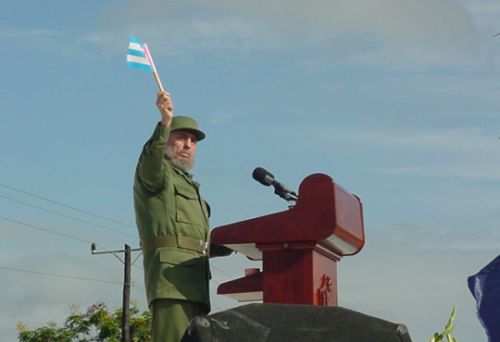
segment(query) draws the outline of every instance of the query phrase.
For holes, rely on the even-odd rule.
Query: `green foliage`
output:
[[[59,327],[53,322],[49,322],[44,326],[29,331],[22,322],[17,323],[17,328],[20,342],[110,342],[119,342],[121,335],[121,328],[122,310],[119,309],[112,313],[107,308],[104,303],[98,303],[89,307],[85,313],[79,313],[76,308],[72,305],[70,315],[67,317],[63,326]],[[145,342],[150,341],[151,314],[147,310],[141,314],[136,304],[132,304],[130,311],[130,336],[132,341],[137,342]]]
[[[439,333],[435,333],[433,337],[429,342],[444,342],[445,337],[448,342],[458,342],[458,339],[452,336],[452,332],[454,328],[454,321],[456,317],[456,311],[455,306],[452,311],[449,319],[445,327],[443,332]]]

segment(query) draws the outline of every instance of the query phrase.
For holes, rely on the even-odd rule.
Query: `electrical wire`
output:
[[[137,235],[130,234],[111,228],[104,226],[85,220],[72,216],[64,214],[48,209],[41,207],[22,201],[6,196],[0,194],[0,197],[10,201],[30,207],[58,216],[74,220],[83,223],[107,230],[123,235],[133,237],[137,239]]]
[[[82,213],[102,219],[111,222],[119,224],[136,229],[136,227],[126,223],[97,214],[93,213],[56,201],[4,184],[0,182],[0,187],[15,191],[32,197]],[[132,235],[88,221],[37,206],[3,195],[0,195],[1,198],[27,206],[53,214],[58,216],[67,218],[94,226],[121,234],[137,238],[137,236]],[[52,234],[71,239],[92,244],[93,241],[88,240],[51,230],[46,228],[11,219],[0,215],[0,219],[42,231]],[[231,276],[214,266],[210,266],[213,270],[231,279]],[[221,284],[213,279],[212,281],[219,285]],[[132,265],[137,268],[142,269],[136,265]],[[100,247],[103,248],[101,245],[95,244]],[[121,260],[117,255],[114,256]],[[134,263],[140,255],[134,260]]]
[[[126,223],[84,210],[56,201],[4,184],[0,183],[0,187],[8,189],[54,204],[91,216],[132,228],[136,229],[136,227]],[[0,197],[13,202],[34,208],[58,216],[70,219],[111,231],[119,234],[137,238],[137,236],[120,231],[69,215],[64,214],[6,196],[0,194]],[[53,273],[28,270],[0,265],[0,269],[46,276],[65,278],[79,280],[115,284],[123,284],[122,282],[103,280],[77,276]],[[27,223],[0,215],[0,219],[29,228],[38,230],[61,237],[81,242],[93,244],[94,242],[86,239],[59,232],[37,225]],[[130,285],[143,291],[146,291],[141,287],[131,283]],[[142,270],[141,266],[135,265],[131,265],[136,268]],[[95,245],[105,249],[102,245],[96,243]],[[115,257],[121,260],[117,254],[113,253]],[[135,263],[140,255],[140,254],[133,262]]]
[[[74,236],[68,234],[62,233],[46,228],[36,225],[30,224],[17,220],[16,220],[3,216],[0,215],[0,219],[26,227],[42,231],[51,234],[55,235],[69,239],[86,243],[93,244],[94,242],[89,240]],[[96,246],[98,246],[103,249],[107,249],[107,248],[99,244],[95,243]],[[119,260],[121,260],[117,255],[113,253]],[[140,267],[136,265],[135,268],[140,268]]]
[[[15,187],[0,183],[0,187],[1,187],[27,195],[44,201],[64,207],[84,214],[92,216],[111,222],[119,224],[136,229],[135,225],[132,225],[110,218],[94,213],[87,211],[68,205],[64,203],[49,199],[45,197],[38,195],[19,189]]]
[[[92,244],[93,242],[89,240],[77,237],[67,234],[58,232],[42,227],[35,225],[30,224],[16,220],[5,217],[0,215],[0,219],[30,228],[39,230],[44,232],[74,240],[78,241]]]
[[[37,275],[54,277],[86,281],[111,284],[126,285],[126,283],[121,282],[117,281],[97,279],[93,278],[84,277],[57,273],[28,270],[15,267],[7,266],[0,265],[0,269],[17,272]],[[129,285],[144,291],[144,289],[133,282],[127,285]]]
[[[40,275],[71,279],[89,281],[102,283],[117,284],[123,284],[122,282],[116,281],[98,279],[78,276],[62,274],[47,272],[36,271],[17,268],[16,267],[12,267],[0,265],[0,269],[11,271]]]
[[[51,210],[18,200],[8,196],[0,195],[0,197],[10,201],[30,207],[49,213],[62,217],[71,219],[80,222],[94,226],[121,234],[136,238],[137,239],[138,237],[134,235],[126,233],[91,222],[86,220],[80,219],[76,217],[64,214]],[[37,229],[49,233],[80,241],[93,243],[93,242],[72,236],[68,234],[59,233],[46,228],[29,224],[19,221],[0,216],[0,218],[5,220],[11,222],[23,225],[27,227]],[[121,260],[117,254],[113,253],[117,259]],[[96,246],[103,248],[103,246],[96,244]],[[29,194],[33,196],[39,197],[38,195]],[[141,269],[140,267],[134,265],[136,268]]]

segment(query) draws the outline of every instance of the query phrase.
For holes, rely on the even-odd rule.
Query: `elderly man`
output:
[[[194,165],[197,143],[205,138],[205,134],[199,129],[195,120],[185,116],[173,116],[173,105],[169,92],[159,92],[156,103],[161,115],[161,120],[156,127],[152,136],[146,143],[140,156],[136,171],[134,187],[134,201],[136,217],[144,258],[144,271],[147,296],[149,307],[152,314],[152,342],[179,342],[192,316],[207,314],[210,310],[208,283],[210,276],[208,257],[209,222],[210,208],[200,195],[199,186],[188,172]],[[212,248],[220,255],[227,255],[228,250],[218,247]]]

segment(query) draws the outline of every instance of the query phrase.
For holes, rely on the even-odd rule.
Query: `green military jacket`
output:
[[[175,167],[164,155],[170,129],[158,124],[152,136],[145,144],[137,166],[134,185],[134,201],[136,221],[143,250],[145,283],[149,306],[155,299],[164,298],[180,299],[204,303],[207,307],[207,313],[210,309],[208,284],[210,277],[208,255],[193,247],[193,242],[206,242],[209,237],[209,205],[200,197],[199,184],[192,180],[191,175]],[[163,242],[167,239],[169,243]]]

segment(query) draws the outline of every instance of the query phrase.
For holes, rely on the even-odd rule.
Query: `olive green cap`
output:
[[[197,123],[193,118],[186,116],[174,116],[171,123],[170,127],[171,131],[181,130],[190,132],[194,134],[198,142],[205,138],[205,134],[200,130],[199,131]]]

